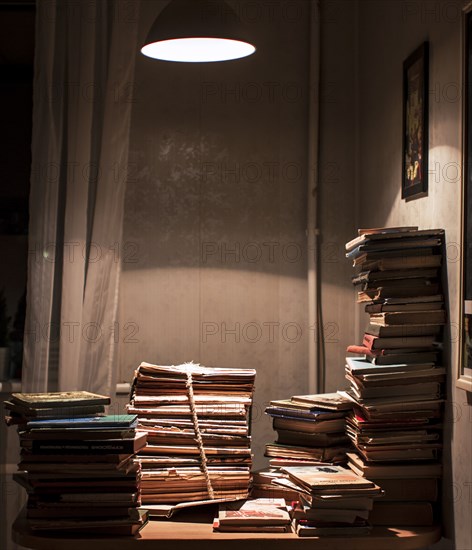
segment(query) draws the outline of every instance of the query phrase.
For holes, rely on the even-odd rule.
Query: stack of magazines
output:
[[[373,505],[374,498],[381,495],[381,489],[374,483],[355,474],[351,471],[341,466],[325,464],[316,466],[286,467],[281,469],[289,477],[283,483],[297,490],[299,494],[299,501],[292,507],[293,529],[300,537],[339,536],[365,535],[369,533],[371,527],[368,521]]]
[[[111,401],[106,397],[82,391],[74,392],[35,394],[14,394],[6,406],[9,411],[6,422],[18,425],[21,450],[19,471],[13,478],[28,491],[27,515],[29,528],[35,531],[58,531],[74,534],[133,535],[145,524],[146,514],[138,509],[140,502],[139,484],[140,468],[133,460],[133,455],[145,445],[146,433],[136,431],[137,417],[130,415],[104,415],[104,407]]]
[[[138,453],[137,460],[142,468],[141,492],[143,505],[151,511],[159,512],[159,507],[188,502],[199,502],[209,500],[232,500],[243,499],[248,496],[252,458],[250,444],[250,417],[256,371],[249,369],[210,368],[191,363],[178,366],[160,366],[143,363],[136,370],[128,412],[138,415],[139,429],[147,431],[147,446]]]
[[[271,401],[265,412],[272,418],[273,428],[277,433],[277,442],[266,444],[265,455],[269,458],[270,467],[254,472],[251,496],[255,498],[284,498],[288,501],[298,500],[298,491],[288,486],[277,483],[288,477],[280,468],[284,466],[297,466],[322,464],[327,462],[340,464],[347,462],[347,452],[352,449],[345,431],[347,414],[352,408],[352,402],[338,393],[320,394],[294,396],[289,399]]]
[[[273,418],[273,427],[278,435],[277,441],[266,445],[265,455],[269,458],[271,467],[314,464],[329,462],[336,463],[346,462],[346,453],[351,449],[349,441],[345,433],[345,419],[347,412],[352,409],[352,402],[336,392],[312,395],[294,396],[290,399],[271,401],[265,412]]]

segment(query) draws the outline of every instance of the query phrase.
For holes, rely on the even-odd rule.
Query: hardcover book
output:
[[[438,337],[440,335],[442,328],[441,324],[431,324],[427,323],[419,324],[404,324],[383,326],[384,325],[371,322],[366,329],[366,334],[379,337],[402,337],[400,338],[411,337],[434,336]]]
[[[144,432],[137,432],[133,438],[126,439],[82,440],[40,440],[20,439],[20,443],[22,447],[29,450],[33,453],[60,454],[133,454],[137,452],[145,446],[147,434]]]
[[[344,245],[347,252],[363,244],[374,246],[375,241],[381,241],[384,246],[388,246],[392,242],[398,243],[402,246],[408,246],[410,240],[414,240],[431,237],[440,236],[444,235],[444,230],[438,229],[419,230],[418,227],[394,227],[390,228],[385,228],[363,229],[359,230],[359,235]]]
[[[282,471],[286,473],[290,478],[303,487],[311,492],[329,489],[333,491],[341,489],[371,489],[375,487],[374,483],[356,475],[348,469],[341,466],[329,465],[319,465],[321,466],[297,467],[283,467]]]
[[[324,408],[331,410],[342,411],[351,409],[352,407],[351,403],[338,393],[326,393],[324,394],[302,395],[294,396],[290,399],[294,403],[299,403],[309,405],[313,407]]]
[[[32,420],[27,423],[27,428],[31,430],[42,429],[63,429],[72,430],[84,428],[88,430],[95,429],[102,430],[106,428],[134,428],[137,424],[137,415],[104,415],[106,416],[82,417],[76,417],[68,419],[62,419]]]
[[[227,503],[219,505],[218,519],[220,526],[230,525],[263,526],[285,526],[290,524],[290,516],[287,510],[285,500],[281,499],[260,498],[260,499],[249,500],[241,502]]]
[[[86,391],[76,391],[72,392],[61,392],[39,393],[13,393],[11,399],[12,403],[31,408],[41,408],[77,406],[94,405],[106,405],[110,404],[110,398],[105,396],[96,394]]]

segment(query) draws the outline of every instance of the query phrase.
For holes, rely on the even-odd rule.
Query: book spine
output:
[[[79,453],[87,454],[91,453],[108,454],[130,454],[134,453],[134,440],[130,441],[71,441],[41,441],[37,440],[32,442],[31,449],[33,453],[53,453],[57,452],[64,453]]]
[[[372,314],[375,313],[381,313],[383,310],[383,305],[381,304],[369,304],[365,306],[365,312],[368,313]]]
[[[445,311],[432,311],[428,312],[422,312],[418,313],[414,312],[403,313],[395,312],[389,312],[383,313],[383,320],[388,323],[399,325],[406,324],[419,324],[428,322],[430,324],[443,324],[445,321]]]

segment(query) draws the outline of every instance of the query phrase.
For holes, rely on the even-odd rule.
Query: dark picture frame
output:
[[[462,37],[463,67],[463,101],[462,108],[463,134],[462,157],[463,163],[461,228],[462,236],[461,271],[460,314],[459,326],[461,334],[459,356],[459,366],[457,380],[457,386],[472,393],[472,2],[464,10],[463,14]]]
[[[428,100],[429,80],[429,42],[424,42],[403,62],[403,110],[402,199],[410,200],[428,195],[428,124],[429,104]]]

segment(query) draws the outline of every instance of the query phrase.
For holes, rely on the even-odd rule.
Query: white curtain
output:
[[[109,394],[115,386],[117,334],[117,315],[123,212],[127,173],[130,123],[133,100],[135,59],[138,53],[137,40],[139,1],[117,0],[101,0],[82,2],[74,0],[38,0],[37,10],[34,96],[27,305],[23,371],[23,391],[40,391],[84,389]]]

